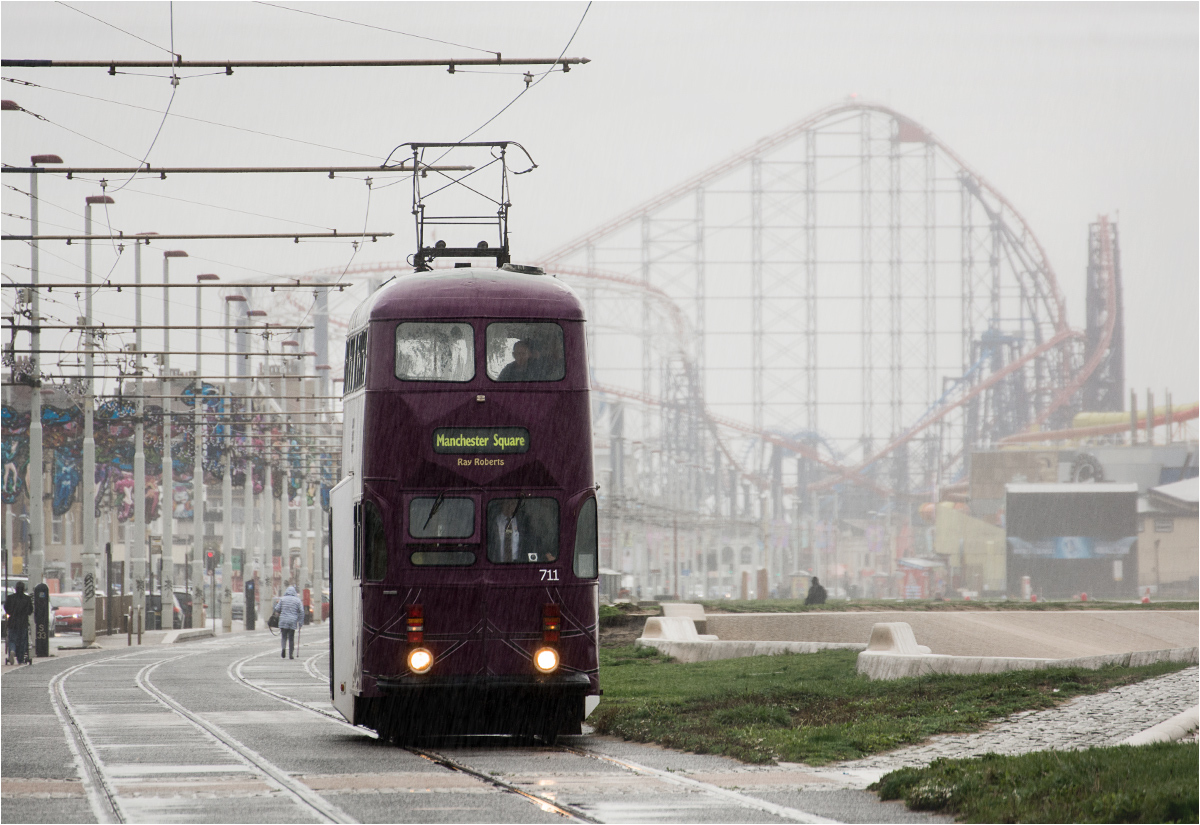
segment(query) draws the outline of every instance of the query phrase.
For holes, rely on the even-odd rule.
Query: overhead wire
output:
[[[133,160],[139,160],[136,156],[130,154],[102,142],[87,135],[65,126],[42,115],[18,105],[17,109],[33,117],[38,120],[43,121],[110,150]]]
[[[221,266],[244,270],[276,278],[285,278],[294,277],[291,275],[271,272],[218,260],[190,254],[190,259],[203,261]]]
[[[143,157],[138,163],[139,167],[145,165],[163,130],[179,88],[179,80],[173,66],[171,77],[172,92],[161,120],[153,138]],[[177,64],[181,58],[174,50],[173,1],[169,4],[170,14],[170,35],[172,62]],[[138,176],[134,172],[125,182],[115,188],[113,192],[120,192]]]
[[[111,28],[136,39],[153,47],[166,52],[176,58],[179,57],[172,50],[155,43],[106,21],[85,12],[66,3],[61,0],[57,0],[58,4]]]
[[[139,166],[144,164],[153,150],[161,134],[167,118],[171,116],[171,111],[177,88],[179,78],[172,72],[171,78],[173,82],[173,88],[172,93],[155,134],[144,156],[139,160],[136,156],[128,154],[79,133],[66,127],[49,120],[48,118],[41,117],[31,112],[28,113],[66,130],[92,141],[109,149],[130,158],[138,161]],[[402,35],[443,43],[449,45],[453,45],[485,52],[495,54],[499,57],[499,52],[458,44],[448,42],[413,34],[360,23],[356,21],[346,20],[299,10],[269,3],[260,3],[263,5],[273,6],[280,9],[294,12],[308,14],[312,16],[322,17],[347,23],[376,29]],[[286,137],[230,125],[181,115],[176,115],[186,119],[220,127],[233,129],[261,135],[277,139],[291,140],[296,142],[333,149],[337,151],[343,151],[368,157],[378,157],[375,155],[331,147]],[[543,80],[545,76],[555,70],[555,66],[552,65],[547,71],[542,73],[538,78],[536,83],[527,83],[526,88],[515,98],[511,101],[491,118],[463,139],[464,141],[485,127],[502,114],[526,92],[535,85]],[[173,3],[172,6],[172,18],[171,33],[172,41],[170,50],[164,49],[156,44],[151,43],[118,27],[87,14],[64,3],[59,3],[88,17],[136,38],[165,51],[172,55],[175,60],[178,60],[178,55],[174,52],[173,34]],[[40,87],[53,91],[93,99],[104,102],[108,102],[117,105],[122,105],[148,111],[156,111],[158,110],[115,101],[106,101],[105,99],[64,90],[55,89],[48,87]],[[358,253],[360,246],[360,242],[353,242],[354,250],[342,271],[334,281],[334,285],[340,284],[346,273],[349,269]],[[100,286],[107,284],[124,250],[124,243],[117,247],[115,247],[117,252],[117,260],[114,261],[113,266],[102,280]],[[590,1],[566,46],[560,54],[560,58],[571,44],[590,8]],[[371,178],[366,180],[368,188],[367,203],[364,216],[364,221],[369,220],[370,205],[371,199]],[[106,223],[109,231],[110,241],[115,244],[116,239],[112,232],[111,220],[108,214],[107,204],[105,204]],[[245,214],[256,214],[214,205],[198,203],[198,205],[207,206],[211,208],[226,209],[236,212],[242,212]],[[126,187],[136,177],[136,173],[115,189],[113,191],[120,191]],[[38,85],[10,78],[3,78],[10,82],[33,86]],[[309,309],[302,318],[305,319],[312,313],[313,305],[310,305]],[[168,196],[159,196],[174,200],[178,200],[187,202],[186,199],[172,198]],[[145,194],[153,196],[158,196],[153,193],[149,193],[142,191],[138,194]],[[243,267],[238,267],[252,271],[261,271]],[[272,219],[285,221],[289,219],[277,218]],[[476,73],[493,73],[491,72],[473,72]],[[8,187],[17,191],[15,187]],[[364,222],[364,235],[366,226]],[[270,218],[273,216],[261,216]],[[506,71],[505,74],[511,74]],[[103,181],[102,188],[104,188]]]
[[[271,138],[345,153],[368,158],[379,159],[378,153],[366,153],[341,147],[331,146],[282,135],[247,128],[191,116],[172,113],[170,117]],[[145,111],[158,112],[158,110],[139,105],[66,90],[9,77],[2,77],[0,80],[12,83],[116,105]]]
[[[139,167],[143,166],[154,148],[165,124],[174,100],[179,85],[173,85],[170,99],[169,100],[166,109],[163,113],[163,117],[145,154],[138,164]],[[137,173],[133,173],[126,181],[112,191],[119,192],[137,177]]]
[[[39,226],[43,225],[62,229],[71,232],[75,232],[79,231],[78,226],[69,226],[39,219]],[[1,213],[5,216],[24,221],[30,221],[29,217],[22,216],[10,213]]]
[[[275,216],[244,210],[183,198],[150,192],[144,190],[131,188],[127,192],[152,197],[161,198],[208,208],[268,219],[297,225],[334,231],[333,227],[309,223],[295,219]],[[77,175],[75,179],[82,179]]]
[[[561,60],[577,35],[591,7],[593,0],[589,1],[571,36],[561,51],[555,63],[548,69],[540,74],[534,82],[528,83],[524,89],[498,112],[466,136],[460,139],[460,143],[468,140],[496,119],[528,92],[541,83],[554,69],[557,64],[557,60]],[[445,152],[435,163],[445,157]]]
[[[332,16],[258,0],[257,4],[292,12],[317,17],[334,21],[413,38],[494,55],[499,59],[501,53],[499,51],[481,48],[402,31]]]
[[[355,240],[352,254],[344,266],[342,271],[335,280],[332,285],[321,285],[326,287],[339,285],[351,266],[360,249],[362,244]],[[372,180],[368,177],[365,182],[368,190],[367,195],[367,199],[364,217],[364,235],[369,216],[371,204],[372,184]],[[301,318],[299,325],[303,325],[311,314],[316,304],[316,296],[314,295],[308,309]]]
[[[554,69],[570,47],[578,33],[592,5],[592,0],[589,1],[572,34],[564,46],[555,62],[545,71],[539,74],[535,81],[527,82],[525,87],[511,100],[497,112],[478,127],[458,141],[459,144],[465,142],[498,118],[521,98],[544,80]],[[429,165],[435,165],[445,158],[455,147],[450,147],[439,156]],[[400,182],[400,180],[380,187],[382,189]],[[447,173],[438,173],[448,178]]]
[[[79,218],[85,218],[84,214],[63,206],[47,199],[43,196],[39,195],[37,199],[40,204],[60,210]],[[32,197],[30,193],[10,184],[0,184],[4,187],[13,191],[26,197]]]

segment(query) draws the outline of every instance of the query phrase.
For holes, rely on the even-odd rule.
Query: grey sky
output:
[[[520,140],[539,163],[538,171],[514,180],[513,242],[516,258],[532,259],[850,92],[891,107],[922,123],[999,189],[1020,210],[1043,243],[1069,301],[1071,324],[1082,327],[1087,224],[1102,212],[1119,219],[1125,281],[1127,381],[1133,387],[1172,388],[1178,403],[1198,395],[1198,4],[605,3],[592,6],[567,54],[592,58],[591,65],[548,77],[475,138]],[[327,145],[329,150],[169,117],[149,160],[156,165],[372,163],[406,140],[460,140],[521,92],[520,70],[483,74],[429,69],[239,70],[233,75],[184,79],[170,112]],[[110,220],[125,231],[303,231],[304,225],[207,208],[144,194],[158,193],[326,227],[396,231],[397,238],[362,248],[354,263],[402,259],[413,249],[406,184],[373,190],[368,211],[365,183],[314,178],[138,182],[117,195]],[[174,46],[185,58],[466,57],[476,52],[256,4],[175,3]],[[585,3],[316,3],[297,8],[519,56],[557,57],[583,14]],[[149,112],[5,82],[3,97],[136,158],[146,152],[172,91],[164,77],[108,76],[102,69],[5,70],[5,75],[59,89],[149,107]],[[157,58],[166,53],[59,4],[6,2],[1,6],[3,56],[102,59]],[[181,272],[221,271],[229,263],[280,273],[346,264],[351,251],[346,244],[181,243],[195,258]],[[23,165],[33,153],[58,152],[70,164],[125,165],[130,158],[20,113],[4,113],[3,162]],[[167,3],[85,3],[78,9],[155,43],[169,47],[171,30]],[[98,193],[95,183],[57,181],[43,184],[45,200],[81,212],[84,195]],[[55,245],[42,258],[48,273],[74,277],[83,259],[77,248]],[[19,278],[29,259],[26,247],[6,243],[3,274]],[[78,231],[82,218],[47,206],[40,218]],[[3,212],[27,216],[28,199],[5,188]],[[113,251],[97,249],[97,270],[108,271]],[[147,278],[158,279],[162,259],[153,253]],[[5,232],[23,230],[24,222],[5,216]]]

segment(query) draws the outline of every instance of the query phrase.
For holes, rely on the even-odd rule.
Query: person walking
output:
[[[304,622],[304,607],[294,586],[288,586],[279,604],[280,613],[279,626],[281,633],[281,657],[294,658],[295,638],[297,632]]]
[[[18,581],[15,585],[15,591],[5,599],[4,608],[8,618],[8,663],[22,664],[29,660],[29,620],[33,610],[33,601],[25,592],[25,583]]]

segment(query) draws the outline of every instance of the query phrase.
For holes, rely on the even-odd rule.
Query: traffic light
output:
[[[206,553],[206,572],[214,572],[216,565],[215,551],[209,549]]]

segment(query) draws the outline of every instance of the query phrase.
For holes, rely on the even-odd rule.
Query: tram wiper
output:
[[[443,489],[438,495],[422,528],[422,533],[423,533],[434,516],[440,507],[444,499],[446,491]]]

